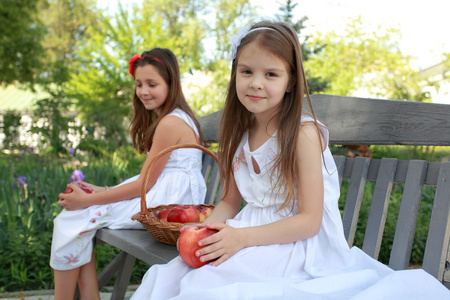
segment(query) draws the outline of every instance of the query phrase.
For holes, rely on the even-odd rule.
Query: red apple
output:
[[[173,208],[172,208],[167,217],[167,221],[169,222],[188,223],[195,223],[199,222],[199,214],[198,210],[194,207],[190,205],[179,205]]]
[[[203,222],[211,213],[213,209],[210,207],[204,207],[206,208],[202,208],[199,214],[199,222]]]
[[[165,221],[169,221],[167,219],[169,212],[170,214],[171,209],[165,209],[161,211],[158,214],[158,218]]]
[[[194,207],[199,211],[201,211],[202,210],[202,206],[200,205],[193,205],[193,207]]]
[[[88,193],[92,193],[93,192],[92,188],[91,188],[88,186],[84,185],[84,184],[79,182],[75,182],[76,185],[81,188],[84,192]],[[73,189],[69,187],[66,187],[65,191],[63,192],[66,193],[72,193],[73,191]]]
[[[199,225],[195,225],[193,226],[186,226],[181,228],[180,232],[181,232],[177,242],[177,248],[179,252],[181,257],[186,264],[193,268],[198,268],[210,262],[210,261],[201,262],[199,258],[195,254],[196,251],[202,248],[198,244],[199,241],[219,231],[205,227],[207,226]]]

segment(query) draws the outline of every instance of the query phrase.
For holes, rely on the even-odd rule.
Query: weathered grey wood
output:
[[[345,167],[346,158],[343,156],[339,155],[335,155],[334,157],[333,155],[336,165],[339,176],[339,186],[341,186],[343,177],[343,175]]]
[[[313,107],[319,120],[325,124],[330,131],[330,141],[334,144],[366,144],[373,145],[377,144],[388,145],[450,145],[450,105],[418,102],[362,98],[317,94],[312,96]]]
[[[383,158],[380,165],[372,199],[371,207],[369,213],[362,249],[366,253],[377,260],[378,258],[384,230],[387,212],[392,189],[393,181],[397,164],[397,159],[387,158]]]
[[[450,233],[450,162],[442,162],[439,175],[430,223],[422,268],[434,276],[439,280],[443,280],[443,275],[448,263],[448,257]]]
[[[218,134],[221,115],[221,110],[218,111],[204,116],[203,116],[198,119],[201,127],[204,139],[208,142],[214,143],[217,142],[217,138]]]
[[[106,286],[106,285],[119,271],[123,267],[124,261],[124,257],[128,254],[122,251],[108,264],[108,266],[103,269],[99,275],[98,273],[98,283],[99,289],[101,289]]]
[[[370,161],[368,158],[361,157],[357,157],[354,161],[352,168],[352,174],[351,176],[345,203],[343,215],[343,221],[344,233],[348,243],[350,247],[353,243],[353,242],[359,215],[366,180],[366,176],[368,169]]]
[[[450,105],[407,101],[362,98],[319,94],[311,95],[314,110],[319,120],[327,126],[330,132],[330,143],[345,145],[358,144],[381,145],[441,145],[450,146]],[[209,141],[217,141],[217,136],[220,120],[221,110],[212,114],[199,118],[205,138]]]
[[[410,162],[402,196],[393,243],[389,262],[389,266],[395,270],[399,270],[408,268],[410,259],[414,236],[420,205],[421,196],[428,164],[426,161],[415,160]]]
[[[123,300],[127,291],[128,287],[128,283],[129,283],[135,262],[136,258],[129,254],[125,254],[123,260],[122,267],[117,274],[117,277],[115,282],[113,291],[110,300]]]
[[[101,229],[96,233],[96,238],[101,240],[122,250],[145,262],[150,265],[155,264],[166,263],[178,254],[175,246],[167,245],[157,241],[145,230],[135,230],[131,229],[125,230],[121,230]]]
[[[214,204],[217,198],[221,199],[217,196],[218,191],[220,194],[221,192],[219,189],[220,182],[219,167],[217,163],[213,160],[212,161],[208,161],[208,169],[209,167],[208,173],[205,173],[205,179],[207,182],[207,190],[205,198],[205,203],[208,204]]]

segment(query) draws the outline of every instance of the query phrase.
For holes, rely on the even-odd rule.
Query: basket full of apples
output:
[[[146,208],[146,194],[148,181],[150,172],[155,162],[162,156],[176,149],[183,148],[197,148],[208,154],[218,161],[217,157],[214,152],[202,146],[194,144],[182,144],[166,148],[155,156],[149,165],[146,171],[141,193],[141,211],[132,217],[133,220],[138,220],[153,237],[160,242],[171,245],[176,245],[178,239],[180,235],[180,229],[187,224],[203,222],[206,218],[211,213],[215,206],[208,204],[187,205],[183,204],[175,204],[161,205],[151,208]]]

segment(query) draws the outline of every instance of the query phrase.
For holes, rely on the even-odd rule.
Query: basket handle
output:
[[[196,144],[178,144],[180,145],[175,145],[168,147],[160,152],[152,159],[147,168],[144,179],[141,192],[141,215],[145,215],[147,212],[146,198],[148,181],[151,171],[154,165],[159,158],[164,155],[177,149],[184,148],[196,148],[201,150],[211,156],[218,164],[218,159],[216,154],[203,146]]]

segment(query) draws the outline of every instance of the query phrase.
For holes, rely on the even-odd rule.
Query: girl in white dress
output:
[[[220,127],[219,142],[219,158],[225,174],[224,196],[204,223],[219,232],[198,242],[202,248],[195,253],[202,261],[214,261],[197,269],[189,268],[179,256],[165,265],[155,265],[150,268],[132,299],[178,299],[182,300],[215,299],[382,299],[450,299],[450,293],[441,283],[423,270],[395,271],[373,259],[357,248],[349,249],[345,239],[338,205],[339,191],[338,175],[332,155],[328,147],[328,130],[315,118],[314,113],[305,114],[302,105],[305,94],[312,109],[301,59],[301,48],[295,31],[287,24],[280,22],[261,22],[240,31],[233,41],[231,53],[232,73]],[[246,206],[240,211],[242,199],[246,201]]]
[[[100,299],[99,295],[93,249],[93,238],[97,229],[104,227],[113,229],[142,228],[141,222],[131,220],[133,215],[140,211],[140,195],[146,169],[155,155],[166,148],[178,144],[204,144],[199,125],[185,99],[182,91],[178,63],[173,53],[167,49],[156,48],[130,58],[130,73],[134,77],[136,85],[133,102],[134,114],[130,127],[130,131],[134,147],[141,153],[148,153],[140,174],[112,188],[101,187],[86,183],[94,192],[90,194],[84,192],[75,184],[68,185],[74,192],[66,194],[59,194],[58,204],[65,209],[55,219],[50,264],[54,270],[55,288],[55,299],[73,299],[77,281],[82,299]],[[181,148],[161,157],[154,166],[147,185],[148,192],[146,197],[147,207],[173,203],[196,204],[203,203],[206,191],[206,185],[201,173],[202,159],[202,150]]]

